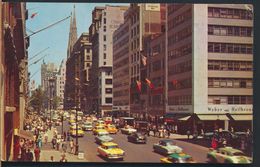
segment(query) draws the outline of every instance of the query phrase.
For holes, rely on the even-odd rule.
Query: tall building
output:
[[[129,8],[126,6],[110,6],[108,5],[103,8],[96,7],[92,13],[92,24],[90,27],[92,47],[92,51],[93,61],[91,72],[91,92],[96,92],[93,97],[92,106],[94,106],[93,110],[98,113],[102,115],[111,114],[112,108],[112,91],[113,87],[112,82],[112,73],[113,51],[113,33],[120,25],[120,24],[124,22],[124,12]]]
[[[66,109],[72,109],[76,107],[80,107],[80,108],[83,112],[86,108],[85,103],[87,103],[87,98],[86,91],[88,87],[89,81],[89,69],[91,65],[91,44],[89,41],[89,34],[87,33],[82,33],[81,35],[74,45],[70,56],[67,60],[66,65],[66,69],[70,69],[66,71],[66,83],[65,92]]]
[[[253,14],[251,5],[237,4],[168,4],[168,45],[167,49],[168,53],[168,106],[167,113],[175,115],[175,118],[186,115],[190,115],[179,119],[185,122],[193,118],[193,126],[187,123],[185,127],[194,127],[190,130],[210,129],[219,128],[228,129],[232,127],[236,130],[246,130],[245,128],[252,129],[253,93],[253,89],[252,85],[253,79]]]
[[[64,99],[64,91],[65,87],[66,71],[66,63],[64,59],[63,59],[59,67],[59,69],[56,76],[56,96],[60,98],[60,104],[59,108],[62,109],[63,109],[64,101],[63,103]]]
[[[19,149],[19,143],[21,138],[30,138],[23,129],[23,124],[25,117],[25,112],[28,106],[26,105],[28,100],[28,77],[29,79],[28,70],[28,54],[27,49],[29,46],[29,38],[25,38],[26,36],[25,23],[28,18],[28,12],[26,9],[26,3],[2,2],[0,4],[0,30],[1,28],[0,35],[1,46],[0,49],[0,80],[0,157],[1,161],[9,161],[18,159]]]
[[[130,97],[129,86],[129,24],[129,20],[127,17],[126,11],[125,14],[124,23],[114,32],[113,37],[113,111],[114,115],[129,115],[130,110],[129,101]]]
[[[76,15],[75,9],[75,5],[74,4],[73,14],[71,13],[70,25],[69,37],[67,51],[67,58],[69,58],[73,50],[73,47],[76,42],[78,38],[77,33]]]
[[[165,4],[152,4],[146,3],[148,4],[131,4],[131,5],[127,12],[129,16],[130,22],[129,33],[130,31],[129,40],[129,64],[130,86],[130,112],[132,116],[140,118],[147,118],[146,108],[147,104],[146,92],[144,83],[146,78],[146,72],[141,73],[141,67],[142,57],[144,53],[144,38],[150,35],[155,34],[161,33],[164,29],[165,19]],[[138,83],[140,82],[142,86],[142,93],[136,89]]]

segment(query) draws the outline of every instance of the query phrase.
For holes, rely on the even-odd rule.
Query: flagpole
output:
[[[71,17],[72,16],[69,16],[65,18],[56,22],[45,27],[37,31],[36,31],[33,33],[29,35],[24,37],[25,38],[29,38],[31,36],[40,32],[53,26]]]

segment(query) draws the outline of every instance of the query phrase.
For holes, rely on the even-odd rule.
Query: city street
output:
[[[127,135],[123,134],[120,132],[115,135],[110,135],[114,138],[114,142],[118,144],[120,148],[122,148],[126,153],[126,155],[123,161],[124,162],[145,162],[158,163],[160,162],[160,158],[164,156],[157,153],[153,152],[153,144],[158,142],[161,138],[154,137],[152,136],[148,137],[147,144],[138,144],[132,143],[127,141]],[[97,155],[97,148],[99,145],[95,143],[95,137],[92,133],[92,131],[86,131],[84,137],[79,138],[79,151],[84,151],[85,155],[85,159],[89,162],[105,162],[108,160],[106,160],[101,157]],[[177,144],[177,145],[181,147],[185,153],[190,154],[196,162],[201,163],[207,163],[206,152],[207,154],[208,149],[199,145],[194,144],[178,140],[175,140]],[[69,130],[69,126],[68,121],[64,121],[64,131],[65,131]],[[61,126],[57,126],[58,131],[61,133]],[[74,138],[74,143],[76,140],[76,138]]]

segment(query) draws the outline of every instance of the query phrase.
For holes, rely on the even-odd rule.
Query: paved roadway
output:
[[[154,152],[153,151],[153,147],[152,149],[153,144],[158,142],[161,138],[153,137],[148,137],[147,144],[138,144],[132,143],[127,141],[127,135],[121,134],[121,132],[119,132],[119,133],[115,135],[110,135],[114,138],[114,142],[118,144],[120,148],[121,148],[126,152],[126,156],[124,158],[123,162],[143,162],[160,163],[160,158],[164,156]],[[92,131],[88,131],[90,132],[85,132],[85,133],[84,137],[80,138],[79,139],[79,149],[80,151],[84,151],[86,160],[89,162],[104,162],[108,161],[106,160],[101,157],[97,155],[97,148],[99,145],[95,143],[94,134],[93,136]],[[177,145],[181,147],[182,147],[184,152],[191,155],[196,162],[201,163],[207,163],[206,154],[208,150],[208,149],[204,147],[194,144],[178,140],[176,140]],[[64,129],[65,131],[69,130],[69,125],[67,121],[64,121]],[[57,127],[57,128],[60,133],[61,130],[61,126]],[[74,137],[74,141],[76,140]]]

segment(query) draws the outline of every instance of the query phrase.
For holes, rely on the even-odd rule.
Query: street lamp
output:
[[[76,108],[76,142],[75,155],[78,155],[79,150],[78,139],[78,111],[80,107],[80,101],[79,103],[80,98],[79,91],[77,93],[77,99],[78,97]],[[76,77],[75,79],[78,83],[78,84],[76,84],[78,87],[79,89],[79,81],[80,81],[79,78]]]

